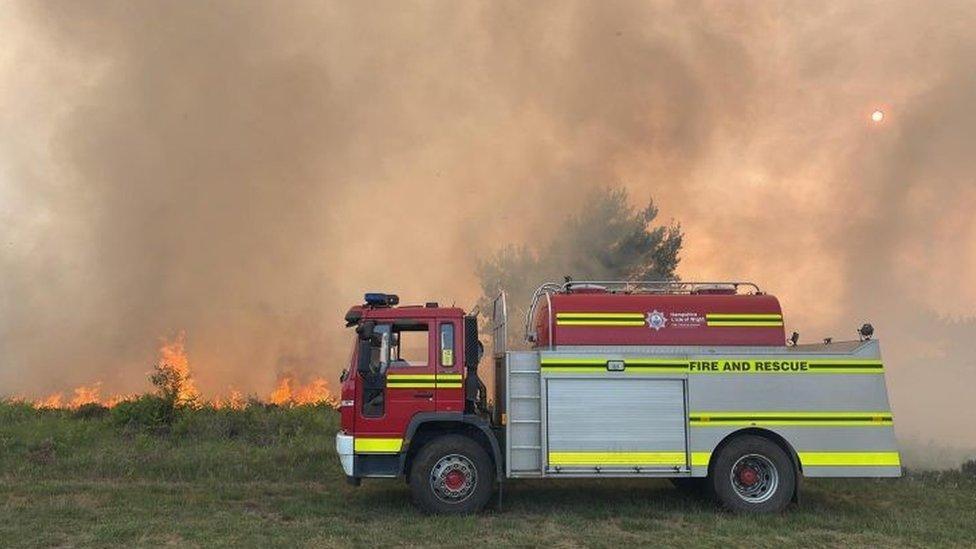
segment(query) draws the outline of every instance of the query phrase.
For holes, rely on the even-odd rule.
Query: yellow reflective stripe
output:
[[[609,465],[632,466],[665,465],[685,465],[686,457],[685,452],[549,452],[549,464],[564,466],[604,466]]]
[[[766,313],[706,313],[706,319],[723,319],[738,318],[761,319],[782,319],[782,314]]]
[[[388,379],[461,379],[462,374],[441,373],[439,374],[388,374]]]
[[[611,321],[589,320],[565,320],[557,319],[557,325],[564,326],[609,326],[632,327],[642,327],[646,326],[645,321],[641,320]]]
[[[786,374],[798,374],[821,373],[829,374],[844,373],[883,373],[882,363],[878,360],[869,361],[852,359],[848,360],[797,358],[785,356],[771,356],[763,359],[751,358],[697,358],[690,360],[689,371],[696,374],[731,374],[748,373],[777,375]]]
[[[836,426],[840,427],[853,426],[891,426],[893,422],[891,413],[874,411],[856,412],[759,412],[744,411],[740,412],[690,412],[689,421],[692,427],[714,427],[734,425],[739,426],[768,425],[812,426]]]
[[[541,360],[542,365],[551,364],[586,364],[605,365],[608,360],[612,360],[614,359],[600,358],[571,358],[549,357],[543,357]]]
[[[463,384],[456,382],[439,382],[435,383],[408,383],[388,384],[386,388],[393,389],[422,389],[426,388],[433,389],[442,389],[461,388]]]
[[[460,379],[463,374],[449,373],[423,374],[413,374],[389,373],[387,377],[390,379],[435,379],[433,378],[442,379]]]
[[[717,321],[707,320],[707,326],[712,327],[779,327],[784,325],[782,321],[756,321],[752,322],[748,321]]]
[[[710,358],[706,359],[668,358],[606,358],[546,356],[542,358],[541,363],[544,372],[582,372],[593,373],[606,371],[606,365],[609,360],[621,361],[625,362],[625,371],[635,373],[656,372],[687,372],[695,374],[768,374],[772,375],[795,374],[882,374],[884,369],[882,361],[875,359],[808,359],[777,356],[763,359],[747,358]]]
[[[644,321],[644,313],[638,312],[558,312],[556,315],[557,319],[580,319],[603,318],[638,319]]]
[[[354,451],[357,453],[399,453],[402,445],[402,439],[398,438],[360,438],[358,437],[354,439]]]
[[[706,313],[706,325],[709,327],[778,327],[783,326],[782,314],[760,313]]]
[[[439,388],[448,389],[461,387],[462,374],[445,373],[441,374],[388,374],[387,379],[387,387],[391,389],[416,389]]]
[[[812,359],[808,361],[819,365],[842,364],[852,364],[875,365],[881,365],[882,361],[878,359],[860,359],[852,358],[850,359]]]
[[[799,452],[798,455],[802,465],[807,466],[833,466],[864,467],[875,466],[896,467],[900,466],[900,456],[898,452]],[[692,467],[705,467],[709,465],[712,452],[691,452]]]
[[[543,371],[547,373],[603,373],[607,371],[605,367],[543,367]]]
[[[555,357],[543,357],[541,361],[542,367],[569,365],[573,366],[580,365],[589,365],[605,367],[608,362],[613,361],[618,362],[622,361],[628,366],[671,365],[677,368],[687,369],[689,364],[688,359],[674,358],[628,358],[624,359],[612,358],[561,358],[557,356]]]
[[[752,411],[743,411],[721,412],[708,411],[702,412],[693,411],[689,415],[693,417],[699,417],[704,416],[716,419],[740,416],[747,416],[763,418],[787,416],[797,418],[823,417],[824,416],[840,418],[845,418],[853,416],[871,416],[875,420],[891,419],[892,415],[890,412],[874,411],[804,411],[800,412],[794,411],[764,411],[760,412]]]
[[[620,359],[594,358],[575,358],[543,357],[541,363],[543,371],[547,373],[599,373],[607,371],[606,364],[610,361],[621,361]],[[682,373],[688,371],[688,361],[683,359],[631,358],[624,360],[626,366],[623,373],[636,374],[641,374],[649,372],[674,373]]]
[[[873,466],[896,467],[901,466],[899,452],[797,452],[802,466],[826,466],[849,467],[869,467]]]

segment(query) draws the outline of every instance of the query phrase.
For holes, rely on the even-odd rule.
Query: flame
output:
[[[95,384],[88,386],[80,386],[74,389],[74,397],[71,401],[69,407],[72,408],[77,408],[86,404],[100,403],[101,382],[96,382]]]
[[[307,384],[301,384],[293,374],[280,375],[276,386],[269,396],[268,402],[281,406],[326,404],[335,405],[335,399],[331,392],[327,381],[322,378],[316,378]]]
[[[34,401],[34,406],[38,408],[49,408],[54,409],[63,407],[62,406],[63,393],[58,392]]]
[[[180,332],[176,339],[163,343],[159,350],[158,368],[162,371],[167,371],[172,374],[177,390],[176,398],[179,404],[188,404],[198,401],[199,394],[190,373],[189,359],[185,349],[185,332]]]
[[[235,390],[231,390],[230,394],[225,405],[230,408],[238,410],[242,409],[246,406],[247,402],[245,398],[240,391]]]
[[[158,350],[157,370],[166,373],[176,390],[177,402],[186,405],[208,405],[216,408],[243,409],[248,405],[248,398],[239,390],[230,388],[226,397],[216,396],[208,400],[202,399],[192,377],[189,358],[185,346],[185,333],[181,332],[174,340],[164,340]],[[316,377],[304,384],[294,374],[282,374],[278,379],[266,402],[281,406],[324,405],[336,406],[338,402],[331,391],[328,383],[324,378]],[[123,401],[133,399],[135,395],[116,394],[102,398],[102,381],[97,381],[91,384],[79,386],[72,390],[73,397],[66,399],[64,392],[56,392],[29,402],[37,409],[76,409],[86,404],[98,404],[111,408]]]

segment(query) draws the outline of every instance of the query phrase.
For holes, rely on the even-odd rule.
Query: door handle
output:
[[[433,393],[431,392],[415,392],[413,396],[415,397],[413,398],[433,398]]]

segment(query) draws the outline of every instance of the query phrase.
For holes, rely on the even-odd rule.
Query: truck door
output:
[[[438,320],[438,329],[437,340],[438,350],[436,378],[437,387],[436,394],[436,405],[437,411],[446,412],[464,412],[463,365],[463,354],[459,351],[461,347],[461,329],[458,321],[447,319]]]
[[[356,436],[402,438],[410,419],[417,413],[435,411],[435,384],[434,336],[430,320],[397,319],[393,322],[377,324],[375,332],[387,342],[381,348],[379,360],[384,363],[385,372],[380,406],[368,404],[370,395],[365,394],[371,390],[365,383],[361,384],[361,403],[356,418]]]

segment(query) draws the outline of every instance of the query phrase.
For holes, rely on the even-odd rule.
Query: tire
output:
[[[434,514],[470,514],[480,511],[490,499],[494,490],[495,472],[493,462],[482,446],[470,438],[459,435],[446,435],[434,439],[421,448],[412,463],[409,481],[413,503],[424,512]]]
[[[731,511],[743,513],[771,513],[783,511],[791,501],[796,485],[796,472],[791,459],[783,449],[768,439],[751,435],[744,435],[731,440],[716,457],[709,475],[710,489],[720,504]]]

